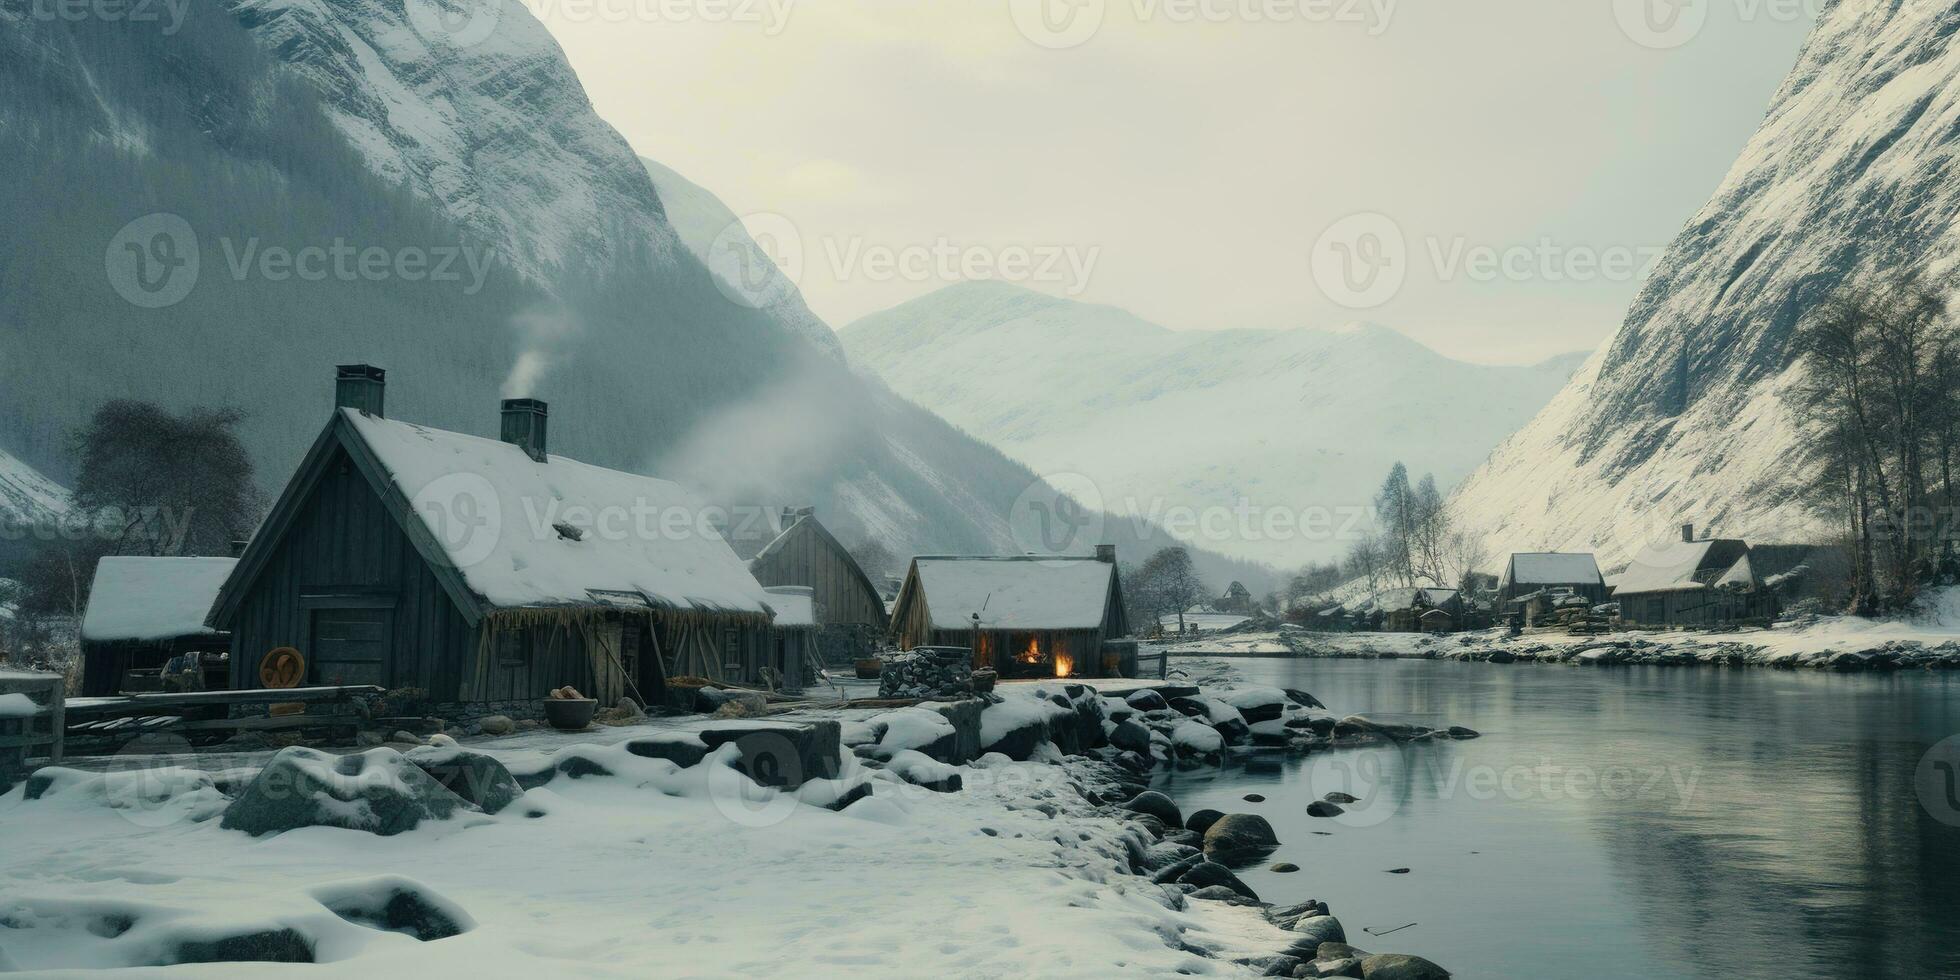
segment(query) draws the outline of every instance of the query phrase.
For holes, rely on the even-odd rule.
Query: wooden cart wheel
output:
[[[265,689],[285,689],[297,687],[305,677],[306,663],[302,653],[290,647],[281,647],[268,652],[259,664],[259,679]]]

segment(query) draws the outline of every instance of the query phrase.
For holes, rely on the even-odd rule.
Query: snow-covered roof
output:
[[[1734,586],[1747,588],[1756,586],[1757,582],[1749,556],[1745,554],[1726,572],[1715,583],[1717,587]]]
[[[520,609],[594,605],[607,593],[639,593],[656,606],[708,612],[769,613],[765,592],[721,535],[703,521],[704,507],[678,484],[551,455],[541,464],[516,445],[341,409],[342,415],[373,453],[471,589],[493,609]],[[572,536],[558,530],[558,523],[577,530]]]
[[[219,591],[237,563],[235,558],[109,556],[99,560],[82,626],[82,639],[95,642],[141,641],[152,642],[215,634],[204,622]]]
[[[1746,563],[1747,547],[1742,542],[1722,539],[1705,539],[1693,541],[1668,541],[1646,546],[1635,557],[1630,565],[1616,577],[1615,585],[1616,595],[1700,589],[1709,587],[1697,574],[1709,571],[1711,561],[1720,561],[1724,556],[1720,554],[1710,555],[1719,548],[1731,554],[1739,553],[1740,561]],[[1731,570],[1737,561],[1714,566],[1715,571]],[[1745,566],[1746,584],[1754,584],[1754,577]]]
[[[1418,594],[1423,595],[1428,606],[1432,607],[1441,607],[1455,600],[1459,594],[1458,590],[1451,589],[1404,587],[1384,590],[1375,594],[1370,600],[1372,607],[1388,611],[1414,608]]]
[[[1600,571],[1593,555],[1588,553],[1519,553],[1512,555],[1502,584],[1544,585],[1597,584],[1603,581]]]
[[[814,604],[814,589],[806,586],[775,586],[766,588],[769,604],[775,611],[774,626],[781,628],[794,628],[813,627],[817,625]]]
[[[1105,621],[1115,565],[1091,558],[922,557],[915,560],[920,585],[936,630],[971,630],[973,614],[978,613],[983,628],[1049,630],[1096,629]]]

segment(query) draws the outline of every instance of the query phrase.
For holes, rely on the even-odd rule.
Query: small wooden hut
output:
[[[1004,678],[1119,676],[1125,650],[1109,642],[1128,636],[1130,631],[1113,549],[1103,546],[1096,557],[921,557],[913,559],[895,606],[891,629],[902,649],[930,646],[966,647],[973,651],[975,668],[993,668]]]
[[[336,409],[221,590],[207,621],[230,634],[234,685],[256,688],[258,666],[271,650],[294,649],[305,657],[308,685],[367,684],[422,691],[432,713],[535,715],[538,699],[567,684],[608,704],[628,695],[649,703],[663,700],[665,677],[681,674],[739,683],[762,683],[774,649],[769,597],[721,537],[696,522],[641,521],[632,515],[703,514],[696,499],[673,483],[547,454],[547,405],[528,398],[503,402],[502,439],[494,440],[390,420],[383,415],[384,373],[358,364],[339,369]]]
[[[809,588],[814,602],[815,622],[812,638],[818,655],[827,663],[846,664],[873,654],[887,632],[889,620],[880,592],[849,552],[817,519],[813,508],[789,508],[783,512],[783,530],[749,561],[749,570],[764,587],[793,586]]]
[[[1498,585],[1496,611],[1507,616],[1519,610],[1519,600],[1540,592],[1555,593],[1565,589],[1567,594],[1581,596],[1593,605],[1605,601],[1607,593],[1605,582],[1594,556],[1589,553],[1516,553],[1511,555]]]
[[[1708,627],[1744,620],[1768,619],[1776,614],[1777,600],[1774,590],[1765,589],[1751,566],[1749,545],[1741,539],[1696,538],[1692,525],[1683,527],[1682,539],[1646,546],[1615,580],[1614,600],[1618,603],[1623,624],[1653,627]]]
[[[204,623],[217,594],[237,563],[234,558],[109,556],[98,561],[80,633],[84,667],[80,696],[93,697],[165,690],[163,669],[174,660],[184,668],[173,680],[189,689],[222,689],[230,686],[228,655],[231,639],[227,632],[209,627]]]

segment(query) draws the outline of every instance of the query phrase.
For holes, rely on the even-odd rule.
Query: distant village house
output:
[[[227,632],[207,626],[205,620],[222,586],[237,564],[230,557],[162,557],[108,556],[98,562],[80,632],[84,668],[80,696],[94,697],[167,690],[223,689],[231,685],[228,656],[232,639]],[[167,682],[164,674],[174,662],[178,667]]]
[[[1752,567],[1749,544],[1739,539],[1698,538],[1692,525],[1684,525],[1680,539],[1646,546],[1615,580],[1613,598],[1619,604],[1621,621],[1628,625],[1656,627],[1713,626],[1744,620],[1767,620],[1777,613],[1777,599],[1773,590],[1765,589]]]
[[[842,665],[870,656],[882,642],[890,624],[880,590],[843,545],[817,520],[813,508],[787,508],[783,514],[783,530],[749,561],[748,566],[757,581],[765,587],[800,586],[810,590],[814,601],[815,617],[812,639],[823,662]]]
[[[1125,676],[1126,661],[1134,661],[1135,643],[1123,640],[1131,633],[1113,547],[1099,545],[1096,557],[920,557],[913,560],[895,605],[892,626],[894,637],[904,650],[930,646],[964,647],[973,651],[974,668],[994,668],[1002,678]]]

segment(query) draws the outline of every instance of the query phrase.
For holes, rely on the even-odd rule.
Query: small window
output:
[[[496,657],[500,666],[509,667],[522,667],[528,662],[529,640],[529,631],[524,629],[504,629],[497,631],[495,638]]]

